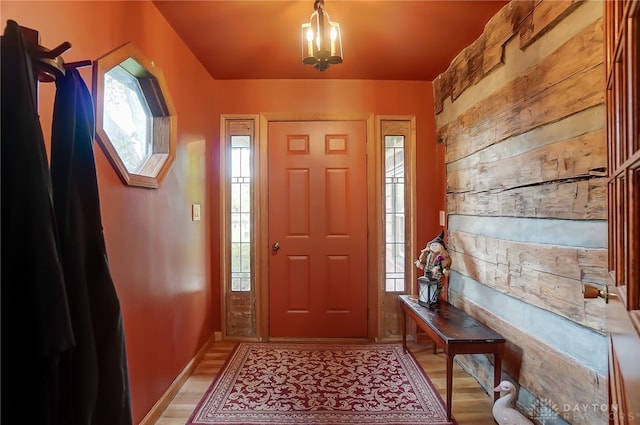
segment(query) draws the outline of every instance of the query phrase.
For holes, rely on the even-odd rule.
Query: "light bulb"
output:
[[[335,56],[336,54],[336,46],[337,32],[335,27],[332,27],[330,33],[330,52],[331,56]]]

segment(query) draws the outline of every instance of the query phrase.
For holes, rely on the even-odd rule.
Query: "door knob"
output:
[[[280,248],[279,242],[278,244],[277,242],[273,244],[272,249],[275,252],[277,252]]]

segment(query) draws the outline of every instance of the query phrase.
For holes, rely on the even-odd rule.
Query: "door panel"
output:
[[[268,137],[269,183],[269,239],[272,248],[269,261],[269,328],[271,337],[367,337],[367,196],[366,173],[366,123],[361,121],[306,122],[270,122]]]

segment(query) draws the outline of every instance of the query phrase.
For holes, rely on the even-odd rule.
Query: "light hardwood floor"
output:
[[[184,425],[216,375],[221,369],[236,343],[235,341],[223,341],[212,344],[202,360],[155,425]],[[465,372],[454,362],[453,406],[452,411],[455,419],[459,425],[495,425],[491,411],[493,404],[493,399],[482,388],[476,380]],[[413,343],[408,343],[413,354],[424,369],[444,399],[446,397],[445,388],[446,373],[445,368],[445,355],[439,351],[434,356],[431,343],[427,342]]]

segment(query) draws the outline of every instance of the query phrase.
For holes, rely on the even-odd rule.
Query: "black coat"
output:
[[[76,70],[67,70],[66,75],[57,78],[51,146],[51,169],[49,173],[42,133],[31,94],[35,91],[30,62],[19,27],[9,20],[2,45],[2,405],[2,423],[19,423],[73,425],[130,425],[132,421],[124,336],[120,306],[109,270],[103,233],[93,148],[94,120],[91,97],[84,82]]]
[[[120,304],[110,275],[103,232],[93,148],[94,134],[94,117],[91,96],[83,80],[75,69],[70,69],[65,76],[56,78],[57,88],[53,119],[51,155],[51,171],[55,212],[57,219],[62,262],[76,346],[61,356],[60,425],[128,425],[132,423],[130,407],[127,364]]]
[[[55,218],[53,209],[51,183],[43,136],[35,105],[36,90],[31,61],[27,53],[21,30],[15,22],[9,21],[2,40],[1,50],[1,122],[1,260],[1,342],[2,346],[1,377],[1,415],[3,424],[19,423],[54,424],[57,401],[59,355],[74,345],[74,341],[59,251]]]

